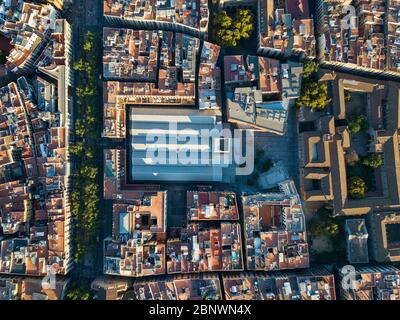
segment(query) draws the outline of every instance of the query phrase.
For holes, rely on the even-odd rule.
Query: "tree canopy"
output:
[[[310,221],[309,228],[309,233],[311,237],[325,236],[330,237],[336,237],[339,233],[339,226],[332,217],[332,210],[325,207],[323,207],[318,210],[314,219]]]
[[[83,50],[79,51],[78,59],[74,64],[74,68],[79,75],[76,88],[77,104],[75,126],[75,142],[71,144],[69,149],[71,154],[75,160],[75,168],[72,177],[71,208],[76,230],[75,245],[75,261],[81,262],[84,255],[95,247],[99,229],[99,214],[98,159],[96,155],[98,152],[97,137],[99,136],[98,127],[99,120],[96,108],[99,104],[98,78],[99,68],[96,62],[98,58],[99,38],[93,32],[89,32],[82,36],[83,44]],[[81,293],[77,288],[75,292],[71,292],[71,298]]]
[[[313,220],[310,222],[309,231],[311,236],[326,236],[330,237],[335,236],[339,233],[339,225],[331,220],[332,219],[328,220]]]
[[[301,91],[301,96],[297,99],[296,103],[297,107],[308,107],[314,109],[324,109],[330,101],[328,97],[327,90],[327,86],[325,83],[311,82],[307,82],[303,84]]]
[[[362,164],[363,162],[363,165],[376,169],[382,166],[383,164],[383,159],[381,155],[377,153],[374,153],[363,159]]]
[[[250,10],[244,9],[238,9],[236,13],[234,18],[230,17],[226,11],[222,10],[218,11],[213,21],[215,31],[214,35],[217,43],[225,47],[236,47],[239,40],[244,39],[249,39],[253,30],[253,16]]]
[[[67,300],[91,300],[91,296],[89,291],[85,288],[83,287],[79,287],[81,288],[76,288],[72,289],[68,292],[66,296]]]
[[[367,124],[367,119],[365,115],[358,115],[351,118],[348,124],[348,128],[351,133],[354,134],[355,134],[366,128]]]
[[[313,76],[318,72],[319,68],[319,64],[313,61],[306,61],[303,65],[303,71],[302,78],[303,76],[303,81],[308,79]]]
[[[365,198],[365,194],[367,190],[367,187],[365,181],[359,177],[354,176],[350,178],[348,186],[348,191],[351,198],[356,199],[361,199]]]

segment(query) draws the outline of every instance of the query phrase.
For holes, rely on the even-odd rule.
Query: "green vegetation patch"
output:
[[[365,181],[361,178],[357,176],[354,176],[349,179],[348,184],[348,192],[351,198],[356,199],[361,199],[365,198],[365,194],[367,190],[367,185]]]
[[[84,36],[83,48],[81,58],[74,63],[74,68],[78,73],[78,78],[76,90],[77,104],[75,126],[75,141],[70,147],[70,152],[74,160],[75,167],[72,178],[72,213],[74,218],[76,235],[75,238],[75,261],[79,263],[85,254],[96,248],[97,238],[99,231],[99,200],[98,175],[97,140],[99,136],[99,114],[98,110],[99,102],[98,81],[97,77],[100,72],[96,64],[99,50],[98,35],[89,32]]]
[[[333,237],[339,234],[339,226],[334,220],[331,216],[332,210],[327,209],[326,207],[321,207],[317,212],[317,217],[310,221],[309,226],[309,233],[310,237],[315,237],[322,236]]]
[[[69,290],[66,296],[66,300],[91,300],[92,298],[91,294],[88,288],[88,286],[82,286],[84,285],[78,286],[77,284],[73,284]]]
[[[348,128],[350,132],[350,133],[355,134],[359,133],[362,129],[363,130],[367,129],[367,119],[365,115],[357,115],[355,116],[354,116],[349,119]]]
[[[383,159],[380,153],[374,153],[367,155],[369,156],[359,158],[355,151],[350,150],[350,152],[348,151],[346,155],[346,171],[348,179],[348,191],[351,198],[356,199],[364,199],[366,191],[375,191],[376,187],[374,183],[375,175],[375,170],[379,169],[383,164]]]
[[[317,63],[313,61],[306,61],[303,66],[302,85],[300,97],[296,101],[296,106],[299,108],[305,107],[320,110],[325,109],[329,102],[327,86],[325,83],[321,83],[317,81],[317,74],[319,67]]]
[[[243,39],[249,39],[253,31],[254,27],[253,15],[251,11],[247,9],[237,9],[234,17],[229,16],[225,10],[219,10],[215,16],[213,20],[214,38],[218,44],[224,47],[236,47],[239,41]]]
[[[375,169],[376,169],[382,166],[383,164],[383,159],[381,155],[377,153],[373,153],[375,154],[371,154],[363,159],[362,162],[363,165],[370,168]]]

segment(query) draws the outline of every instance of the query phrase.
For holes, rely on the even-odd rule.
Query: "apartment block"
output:
[[[58,11],[52,6],[48,4],[36,4],[19,0],[17,1],[8,1],[0,6],[0,33],[11,40],[12,49],[7,57],[6,68],[12,72],[19,74],[33,70],[34,64],[48,43],[52,34],[57,28],[56,24],[59,16]]]
[[[207,32],[208,28],[209,13],[208,0],[179,0],[175,1],[167,0],[162,1],[158,0],[143,1],[137,0],[104,0],[104,15],[107,21],[114,22],[127,21],[132,22],[140,26],[148,25],[155,26],[167,26],[175,28],[177,32],[185,28],[203,32]]]
[[[208,272],[211,271],[232,271],[243,270],[242,244],[241,237],[241,229],[239,223],[218,222],[212,225],[197,223],[191,223],[180,230],[180,237],[175,239],[172,238],[168,239],[167,248],[167,270],[168,274],[183,273]]]
[[[112,237],[109,237],[104,240],[104,274],[117,275],[131,277],[136,277],[156,275],[165,273],[165,262],[166,218],[165,214],[166,208],[166,192],[131,192],[131,198],[125,197],[120,201],[116,201],[113,206],[113,228]]]
[[[104,50],[103,59],[103,74],[106,79],[121,78],[125,78],[137,80],[151,80],[155,81],[156,77],[158,52],[160,39],[157,31],[140,31],[124,29],[120,29],[104,28],[103,33],[103,46]]]
[[[28,275],[47,275],[50,269],[57,273],[65,274],[71,269],[72,263],[70,240],[70,209],[68,191],[69,168],[68,157],[68,128],[64,126],[66,114],[61,110],[46,110],[43,105],[39,108],[35,103],[36,97],[31,85],[26,78],[22,77],[0,89],[0,106],[2,117],[1,143],[2,147],[0,185],[0,273]]]
[[[280,185],[282,193],[272,193],[248,195],[242,196],[244,219],[246,254],[246,262],[248,270],[257,270],[272,271],[290,269],[309,268],[309,249],[306,236],[305,223],[305,218],[300,199],[298,195],[293,182],[287,181]]]
[[[289,107],[300,94],[301,84],[302,64],[293,62],[283,64],[279,60],[262,57],[250,56],[225,56],[224,61],[227,108],[228,121],[238,124],[242,128],[251,128],[257,131],[271,132],[280,135],[284,135],[286,131],[288,112]]]
[[[219,46],[206,41],[204,41],[200,57],[199,74],[198,84],[199,90],[198,89],[199,101],[199,110],[217,109],[221,109],[221,72],[220,68],[216,66],[221,48]]]
[[[399,47],[398,38],[399,32],[398,9],[400,2],[396,0],[382,1],[384,0],[370,0],[366,1],[360,0],[347,1],[329,0],[318,0],[316,5],[317,17],[317,30],[320,35],[318,42],[321,58],[327,62],[334,63],[348,63],[356,65],[360,67],[392,72],[399,72]]]
[[[310,14],[308,1],[304,0],[298,1],[285,0],[280,1],[268,0],[258,0],[258,53],[281,53],[286,54],[297,53],[301,53],[311,58],[316,55],[316,40],[314,34],[314,22]]]
[[[336,300],[334,275],[323,269],[318,269],[314,268],[300,272],[298,271],[289,273],[275,272],[266,274],[242,273],[234,276],[224,275],[222,281],[225,293],[226,300]]]
[[[49,283],[47,283],[45,278],[37,277],[24,277],[0,276],[0,300],[50,300],[65,300],[66,292],[70,282],[69,278],[57,278],[53,284],[55,287],[51,287]]]
[[[236,195],[234,192],[215,192],[195,191],[187,192],[187,208],[188,220],[194,221],[231,220],[239,220],[239,212]]]
[[[220,283],[218,278],[216,275],[206,274],[204,275],[193,275],[186,277],[182,276],[170,277],[165,277],[157,281],[152,280],[152,281],[143,282],[142,280],[135,281],[132,286],[132,290],[125,295],[135,300],[221,300],[222,296]]]
[[[388,69],[396,72],[400,72],[400,40],[399,42],[400,34],[400,0],[389,0],[387,6],[388,6],[386,19],[387,25],[387,55],[388,63],[387,67]]]

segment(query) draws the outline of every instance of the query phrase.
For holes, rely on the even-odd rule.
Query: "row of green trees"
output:
[[[328,94],[327,87],[326,83],[322,82],[318,82],[317,75],[319,68],[318,64],[313,61],[306,61],[303,67],[302,84],[301,95],[296,101],[296,106],[299,108],[303,107],[321,110],[327,106],[330,101]]]
[[[217,43],[222,46],[227,47],[236,47],[238,43],[241,39],[249,39],[254,29],[253,24],[253,16],[250,10],[246,9],[237,9],[236,13],[234,17],[230,17],[225,10],[219,10],[213,20],[214,37]]]
[[[96,62],[98,57],[99,47],[98,38],[93,32],[88,32],[84,37],[83,48],[81,56],[74,64],[74,68],[78,73],[78,84],[76,89],[77,105],[75,119],[75,142],[70,148],[70,152],[74,159],[75,167],[72,180],[73,189],[72,196],[72,212],[75,222],[76,233],[75,242],[75,261],[80,262],[84,254],[95,248],[99,229],[99,200],[98,177],[98,166],[96,154],[97,148],[96,143],[99,133],[98,115],[99,97],[97,76],[99,72]]]

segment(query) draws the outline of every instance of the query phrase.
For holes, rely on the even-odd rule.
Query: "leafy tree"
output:
[[[87,62],[82,59],[79,59],[79,60],[75,62],[73,66],[74,70],[79,71],[90,73],[92,71],[91,64]]]
[[[94,49],[95,41],[95,37],[94,33],[89,31],[86,35],[85,38],[83,46],[84,51],[89,52],[89,53],[93,51],[95,48]]]
[[[71,145],[69,148],[71,154],[76,156],[82,154],[84,149],[84,143],[79,141]]]
[[[93,124],[95,121],[96,120],[95,117],[91,116],[86,116],[85,119],[85,123],[88,125]]]
[[[355,176],[350,178],[348,186],[348,191],[351,198],[356,199],[361,199],[365,198],[365,194],[367,190],[367,187],[365,181],[359,177]]]
[[[218,11],[214,19],[214,26],[227,29],[231,27],[232,23],[232,18],[228,15],[226,11],[222,10],[221,10],[219,11]]]
[[[303,65],[303,72],[302,77],[303,75],[303,81],[308,79],[312,76],[318,72],[319,68],[319,64],[313,61],[306,61]]]
[[[86,87],[78,86],[76,89],[76,94],[78,98],[81,98],[85,96],[86,94],[85,95],[86,89]]]
[[[94,50],[94,46],[95,44],[93,39],[88,39],[90,38],[86,39],[84,43],[83,44],[83,50],[87,52],[90,52]]]
[[[82,138],[84,137],[86,133],[86,129],[84,125],[82,120],[81,119],[77,119],[75,123],[75,134],[78,136]]]
[[[309,227],[309,232],[310,236],[314,237],[323,236],[332,237],[336,236],[339,232],[339,225],[332,220],[334,219],[326,219],[322,220],[314,219],[310,222]]]
[[[93,96],[95,93],[95,88],[87,86],[78,86],[76,89],[76,93],[77,97],[78,97]]]
[[[324,206],[317,210],[316,217],[309,223],[309,235],[312,237],[325,236],[330,237],[334,237],[338,235],[339,231],[339,226],[332,217],[332,210]]]
[[[311,82],[307,82],[302,86],[301,95],[296,102],[297,107],[306,107],[314,109],[324,109],[330,101],[328,97],[327,88],[326,84],[324,83]]]
[[[84,52],[85,51],[89,52],[92,51],[94,43],[92,41],[86,40],[83,45]]]
[[[348,128],[351,133],[354,134],[355,134],[366,128],[367,124],[367,119],[365,115],[358,115],[356,116],[351,118],[348,124]]]
[[[224,29],[223,29],[216,31],[216,38],[218,43],[222,46],[227,47],[231,46],[232,47],[236,47],[237,45],[237,41],[238,37],[235,35],[233,31]]]
[[[239,31],[240,37],[240,38],[249,39],[253,30],[253,24],[252,22],[253,18],[252,14],[250,10],[242,9],[238,9],[235,17],[233,23],[235,30]]]
[[[96,167],[90,167],[86,165],[84,165],[80,170],[81,177],[82,176],[91,179],[95,179],[98,171]]]
[[[377,153],[374,153],[363,159],[362,164],[363,162],[363,165],[376,169],[382,166],[383,164],[383,159],[381,155]]]
[[[69,291],[66,296],[67,300],[91,300],[91,295],[89,291],[85,288],[81,287],[82,288],[76,288]]]
[[[250,10],[238,9],[236,13],[234,18],[232,18],[228,15],[226,11],[222,10],[218,11],[213,21],[214,29],[215,30],[214,35],[217,42],[221,45],[225,47],[236,47],[239,40],[244,39],[249,39],[253,30],[253,16]]]
[[[355,134],[361,131],[361,127],[359,123],[355,122],[351,122],[348,124],[348,128],[350,132],[350,133]]]
[[[86,40],[91,41],[93,42],[95,39],[95,34],[93,32],[89,31],[86,33]]]
[[[88,149],[88,150],[85,151],[85,157],[89,159],[93,159],[94,156],[93,151]]]

